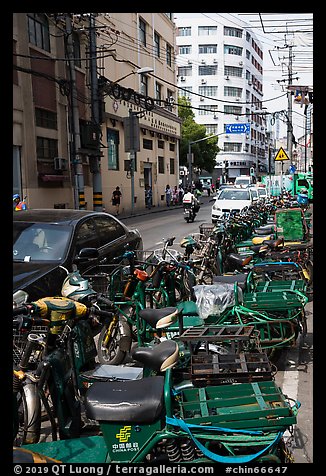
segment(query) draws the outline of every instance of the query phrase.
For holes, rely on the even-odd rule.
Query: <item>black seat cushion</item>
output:
[[[85,402],[85,406],[86,416],[91,419],[99,421],[107,421],[141,423],[151,423],[159,418],[164,407],[164,376],[154,376],[136,380],[117,382],[97,382],[93,384],[86,393]]]
[[[238,274],[230,275],[214,276],[213,281],[213,283],[233,283],[237,282],[239,287],[244,290],[246,286],[247,274],[245,273],[240,273]]]

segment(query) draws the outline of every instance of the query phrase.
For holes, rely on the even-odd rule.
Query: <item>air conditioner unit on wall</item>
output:
[[[228,75],[226,77],[225,75],[225,80],[229,80],[230,79]]]
[[[215,59],[214,57],[213,62],[214,63],[216,64],[218,62],[216,57]]]
[[[184,81],[187,79],[185,77],[181,76],[180,79],[180,81]]]
[[[68,163],[67,159],[62,158],[58,157],[54,157],[54,169],[57,171],[66,171],[68,167]]]
[[[239,64],[241,67],[243,65],[243,61],[240,61]]]
[[[206,64],[206,62],[203,58],[201,61],[202,64]]]
[[[203,79],[201,79],[201,83],[204,84],[208,83],[207,82],[207,80]]]
[[[241,98],[238,97],[234,99],[237,101],[240,101]]]

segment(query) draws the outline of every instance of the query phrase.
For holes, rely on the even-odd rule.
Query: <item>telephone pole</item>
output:
[[[90,41],[89,43],[90,47],[90,71],[91,93],[91,119],[96,131],[97,143],[97,147],[93,155],[89,155],[90,167],[93,177],[93,209],[96,211],[103,211],[102,190],[102,184],[100,166],[100,159],[101,155],[100,146],[101,129],[100,120],[99,97],[99,93],[97,71],[97,61],[96,57],[97,53],[95,23],[95,13],[90,13],[89,21]]]
[[[82,162],[80,153],[81,143],[79,120],[79,115],[77,97],[76,74],[74,60],[74,55],[72,31],[72,24],[69,12],[66,16],[67,50],[67,53],[71,88],[70,95],[70,103],[71,109],[70,113],[72,137],[71,148],[71,161],[74,177],[74,204],[76,209],[85,209],[84,180]]]
[[[288,78],[288,107],[287,130],[287,147],[288,155],[292,164],[292,156],[293,140],[293,136],[292,113],[292,96],[291,91],[289,88],[292,84],[292,46],[288,44],[289,51],[289,55]],[[283,161],[282,164],[283,166]]]

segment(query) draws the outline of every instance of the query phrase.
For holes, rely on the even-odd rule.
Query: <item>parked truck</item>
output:
[[[313,174],[310,172],[298,172],[298,173],[286,175],[267,175],[262,177],[262,183],[266,185],[269,195],[279,196],[282,190],[282,189],[290,192],[294,196],[298,193],[301,188],[305,187],[308,191],[308,195],[309,201],[313,202]]]

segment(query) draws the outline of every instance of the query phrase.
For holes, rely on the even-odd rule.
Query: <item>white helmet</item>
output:
[[[88,280],[82,277],[78,271],[76,271],[69,274],[65,279],[62,286],[61,293],[63,297],[66,297],[76,301],[82,301],[85,297],[98,294],[91,287]]]

